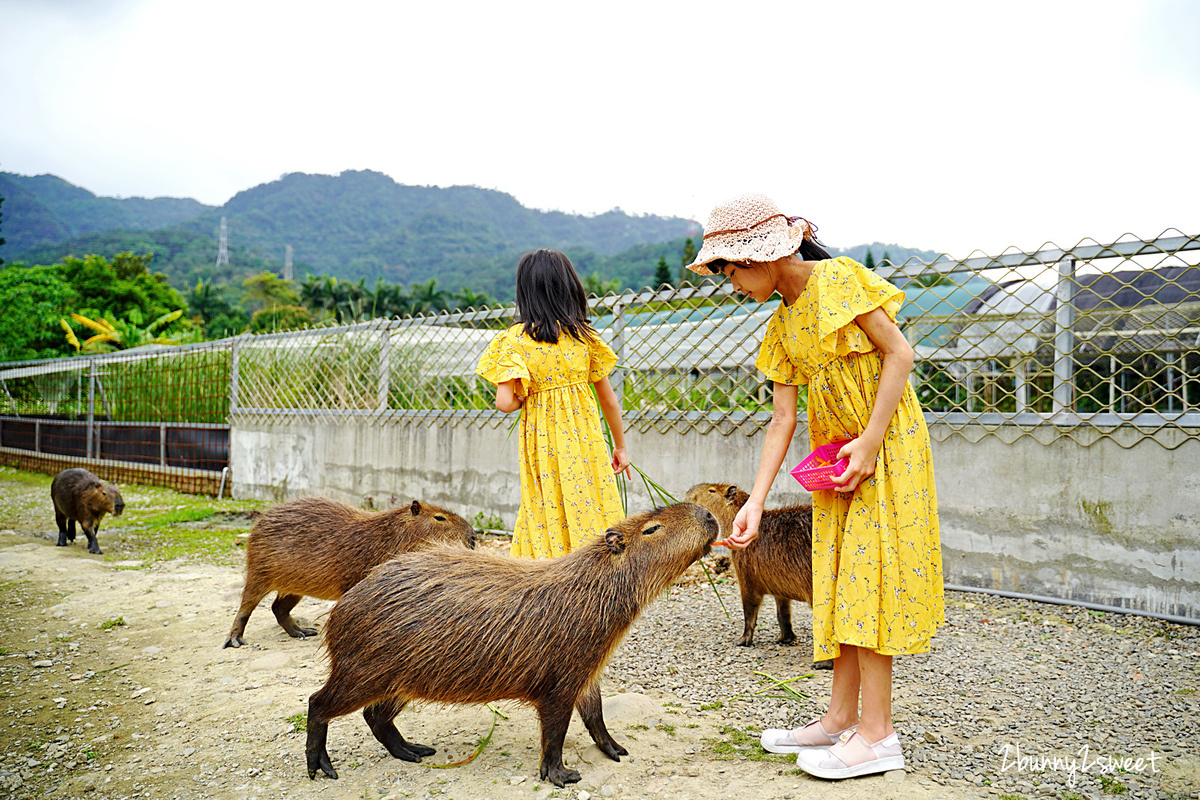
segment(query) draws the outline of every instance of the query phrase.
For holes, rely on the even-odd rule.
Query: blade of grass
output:
[[[494,732],[498,718],[502,716],[507,720],[509,718],[502,714],[499,710],[488,704],[487,706],[493,713],[491,728],[486,736],[482,739],[474,752],[467,758],[456,762],[444,764],[424,764],[424,766],[435,769],[442,769],[462,766],[471,763],[484,749],[490,742]]]

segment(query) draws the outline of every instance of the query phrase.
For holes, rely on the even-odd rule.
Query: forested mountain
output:
[[[80,234],[115,229],[157,229],[176,225],[195,218],[210,208],[192,199],[170,198],[132,198],[124,199],[100,197],[53,175],[25,176],[0,172],[0,196],[5,198],[3,226],[6,242],[0,255],[7,260],[38,245],[56,243]]]
[[[96,253],[109,256],[118,252],[155,253],[154,267],[182,289],[202,279],[224,282],[282,266],[286,245],[293,246],[296,279],[308,274],[327,274],[343,279],[380,279],[403,284],[435,278],[448,289],[466,287],[511,296],[511,271],[518,253],[541,245],[609,256],[638,244],[684,237],[694,226],[687,220],[654,216],[631,216],[617,209],[592,217],[528,209],[507,193],[473,187],[428,187],[400,185],[382,173],[350,170],[338,176],[291,174],[240,193],[219,209],[189,201],[194,212],[162,224],[144,224],[143,218],[101,216],[96,202],[132,203],[99,197],[51,176],[25,177],[1,173],[0,196],[6,196],[4,230],[9,242],[0,254],[7,262],[50,263],[70,254]],[[228,276],[214,273],[217,232],[221,216],[227,217],[232,267]]]
[[[543,246],[566,250],[581,273],[631,289],[652,285],[658,260],[664,258],[674,279],[678,279],[686,236],[700,246],[698,225],[679,218],[628,215],[618,209],[589,217],[526,208],[506,192],[463,186],[445,188],[403,185],[376,171],[349,171],[337,176],[294,173],[241,192],[220,208],[176,198],[134,199],[103,198],[51,175],[29,177],[0,172],[0,196],[4,197],[1,258],[10,263],[53,264],[70,255],[155,254],[151,267],[184,292],[200,281],[234,285],[264,271],[281,272],[287,244],[294,248],[294,277],[299,282],[307,275],[328,275],[343,280],[411,285],[436,279],[439,287],[453,292],[466,288],[511,301],[516,260],[523,251]],[[935,254],[873,243],[841,251],[863,261],[869,246],[877,263],[887,253],[896,264],[913,254],[928,260]],[[216,271],[217,233],[221,216],[227,217],[230,265]]]

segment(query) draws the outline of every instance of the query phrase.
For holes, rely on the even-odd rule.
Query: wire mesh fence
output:
[[[1066,436],[1086,445],[1107,436],[1126,448],[1149,436],[1170,449],[1200,434],[1200,238],[1170,232],[1152,240],[1129,239],[1107,244],[1086,241],[1068,249],[1048,246],[1036,252],[882,265],[877,270],[907,293],[898,320],[918,355],[911,379],[937,437],[1030,436],[1044,444]],[[513,425],[514,419],[493,410],[494,388],[474,374],[476,362],[491,339],[515,320],[514,306],[238,337],[202,345],[23,364],[0,365],[0,448],[208,471],[228,464],[228,425],[282,420],[387,424],[416,420],[441,425]],[[778,301],[758,305],[735,294],[727,282],[705,281],[700,285],[607,295],[590,301],[595,328],[619,356],[612,379],[629,429],[753,435],[770,421],[772,385],[753,367],[766,324]]]
[[[94,472],[109,480],[157,483],[191,491],[217,490],[216,478],[229,463],[228,404],[231,354],[227,342],[175,348],[142,349],[89,357],[0,365],[0,449],[7,463],[49,472],[86,463]]]

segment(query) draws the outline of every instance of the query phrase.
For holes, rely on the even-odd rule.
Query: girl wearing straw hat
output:
[[[785,216],[768,197],[745,194],[715,208],[709,216],[701,249],[690,269],[700,274],[725,274],[739,292],[766,303],[777,291],[784,299],[769,322],[756,364],[774,384],[774,406],[754,487],[725,540],[731,548],[744,548],[756,537],[763,506],[795,431],[799,386],[807,384],[807,422],[811,446],[846,440],[838,455],[850,462],[834,489],[813,491],[813,659],[835,659],[831,701],[827,714],[795,730],[765,730],[761,743],[770,752],[797,753],[797,766],[818,777],[838,779],[904,768],[902,749],[891,722],[892,656],[928,651],[935,628],[944,621],[939,525],[928,433],[918,401],[908,381],[914,353],[895,321],[904,293],[847,257],[833,258],[815,241],[815,227],[802,218]]]

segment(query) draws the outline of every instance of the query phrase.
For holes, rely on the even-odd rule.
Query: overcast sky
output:
[[[252,0],[0,0],[0,170],[25,174],[52,173],[103,196],[188,196],[216,206],[243,190],[290,172],[329,173],[372,168],[406,184],[483,186],[509,192],[527,206],[591,214],[611,209],[705,219],[710,206],[738,192],[761,191],[820,225],[823,241],[838,248],[876,240],[961,255],[1094,237],[1107,242],[1126,232],[1152,238],[1171,226],[1200,234],[1200,1],[1038,2],[638,2],[259,2]]]

